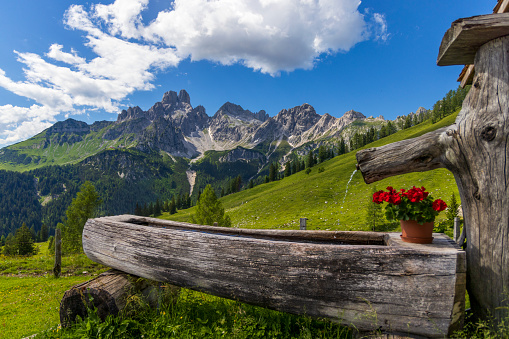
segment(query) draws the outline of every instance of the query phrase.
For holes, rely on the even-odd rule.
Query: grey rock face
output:
[[[156,151],[161,150],[173,154],[183,156],[188,154],[188,149],[182,133],[171,121],[163,117],[159,117],[146,128],[143,131],[138,137],[139,143],[138,148],[143,151],[152,150]]]
[[[219,159],[219,162],[225,162],[246,161],[259,160],[263,162],[266,160],[266,157],[260,152],[247,149],[240,147],[238,147],[228,152],[228,153]]]
[[[416,112],[415,114],[419,114],[417,115],[425,113],[428,111],[423,107],[419,107]]]
[[[259,112],[255,114],[248,110],[244,110],[241,106],[227,102],[221,107],[211,119],[208,128],[213,140],[217,142],[229,143],[233,142],[235,143],[245,139],[252,135],[263,122],[257,118],[259,116],[266,117]]]
[[[117,122],[122,122],[128,120],[136,119],[144,117],[145,115],[144,111],[138,106],[134,106],[136,107],[130,107],[126,110],[122,111],[117,118]]]
[[[55,123],[54,125],[47,129],[46,134],[48,136],[55,134],[71,133],[80,134],[86,134],[90,132],[90,127],[87,123],[69,118],[69,119]]]
[[[304,105],[294,107],[289,110],[285,109],[279,112],[275,118],[275,121],[279,123],[282,127],[282,132],[287,136],[289,136],[303,133],[317,123],[320,119],[320,115],[317,114],[315,110],[311,105],[307,104],[302,104]]]

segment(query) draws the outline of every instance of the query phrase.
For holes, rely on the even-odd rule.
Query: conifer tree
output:
[[[17,229],[15,235],[15,241],[17,254],[22,255],[31,255],[35,254],[35,248],[33,239],[32,234],[29,228],[23,223],[21,228]]]
[[[314,155],[312,150],[310,150],[307,156],[306,161],[306,168],[310,168],[314,166],[315,162],[315,160]]]
[[[169,208],[170,210],[170,214],[175,214],[177,212],[177,208],[175,198],[173,195],[172,197]]]
[[[159,199],[157,199],[155,204],[154,207],[154,216],[158,216],[161,215],[161,205]]]
[[[213,225],[215,221],[220,226],[227,227],[231,227],[231,221],[228,215],[225,215],[224,210],[220,201],[218,200],[213,188],[209,185],[207,185],[196,205],[196,213],[192,218],[192,222],[203,225]]]
[[[74,253],[82,251],[82,234],[85,223],[89,218],[93,217],[97,209],[102,201],[99,196],[94,187],[91,183],[87,181],[81,187],[75,198],[73,199],[66,212],[66,217],[63,222],[57,225],[62,229],[62,251],[65,253]]]
[[[289,177],[292,173],[291,166],[291,162],[289,161],[287,161],[285,165],[285,169],[284,174],[285,177]]]
[[[377,227],[380,226],[384,223],[384,213],[382,209],[382,205],[377,203],[373,202],[373,194],[377,191],[376,187],[373,187],[372,194],[370,194],[367,201],[366,212],[366,223],[372,231],[376,231]]]
[[[447,219],[448,220],[450,225],[453,225],[454,221],[455,218],[459,216],[458,211],[459,205],[456,199],[456,197],[454,193],[453,193],[449,202],[448,207],[446,211],[446,215]]]
[[[346,143],[343,137],[342,137],[339,142],[338,147],[338,155],[346,154],[347,152],[346,147]]]
[[[12,233],[9,233],[6,238],[4,247],[3,254],[8,255],[15,255],[17,254],[17,250],[16,241]]]
[[[321,163],[328,159],[328,151],[324,145],[320,145],[319,148],[318,155],[319,163]]]
[[[49,234],[48,225],[47,227],[46,223],[43,223],[41,227],[39,240],[42,242],[45,242],[48,238]]]
[[[275,169],[274,163],[271,163],[269,167],[269,181],[275,181],[276,171],[276,167]]]

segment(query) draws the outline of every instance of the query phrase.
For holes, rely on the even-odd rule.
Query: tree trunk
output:
[[[476,75],[471,89],[464,101],[462,110],[453,125],[419,137],[373,149],[364,150],[357,153],[358,167],[362,172],[366,182],[370,183],[393,175],[445,167],[454,174],[460,192],[467,238],[467,286],[473,310],[481,316],[486,316],[490,313],[499,319],[505,311],[499,307],[507,305],[504,301],[509,288],[509,80],[509,35],[488,42],[481,46],[476,54],[475,63]]]
[[[146,280],[117,270],[110,270],[87,282],[85,282],[74,286],[65,293],[60,304],[60,321],[63,327],[67,327],[76,321],[77,316],[83,318],[88,315],[87,308],[97,308],[98,316],[103,320],[109,315],[116,315],[127,305],[129,297],[134,294],[141,294],[149,305],[156,306],[162,296],[157,287]],[[180,288],[168,285],[171,290],[170,294],[174,296],[178,294]]]

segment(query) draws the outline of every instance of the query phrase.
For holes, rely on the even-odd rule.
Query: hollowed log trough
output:
[[[290,313],[329,318],[362,331],[376,330],[433,337],[444,337],[463,325],[465,282],[465,253],[449,238],[442,234],[435,234],[433,244],[427,245],[403,243],[397,233],[272,230],[228,228],[197,225],[128,215],[88,219],[83,232],[83,247],[86,254],[92,261],[138,276]]]

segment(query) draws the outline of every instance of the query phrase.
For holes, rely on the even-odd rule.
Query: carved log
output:
[[[489,312],[500,318],[505,311],[499,307],[504,306],[504,295],[509,289],[509,206],[509,35],[488,42],[480,47],[475,58],[475,67],[476,73],[473,85],[465,100],[461,111],[453,125],[411,140],[407,140],[375,149],[364,150],[357,153],[358,166],[363,174],[366,182],[370,183],[393,175],[442,167],[449,169],[454,175],[460,193],[463,209],[467,242],[468,289],[473,310],[481,316],[486,316]],[[509,27],[508,14],[497,14],[504,25]],[[475,32],[475,27],[468,26],[470,33]],[[449,39],[449,32],[443,40]],[[444,44],[455,45],[449,41]],[[454,25],[452,30],[457,33]]]
[[[167,282],[171,284],[286,312],[318,317],[326,317],[361,330],[375,329],[416,334],[428,337],[444,337],[463,325],[465,282],[465,254],[449,237],[436,233],[434,243],[429,245],[402,243],[399,233],[303,231],[297,230],[270,230],[240,229],[197,225],[125,215],[121,216],[89,219],[84,227],[83,244],[85,254],[93,261],[153,280]]]
[[[89,281],[74,286],[65,293],[60,304],[60,321],[63,327],[67,327],[76,321],[77,316],[84,318],[87,314],[87,308],[97,308],[98,316],[103,320],[109,315],[116,315],[126,306],[129,296],[136,294],[140,294],[152,307],[156,306],[162,294],[154,284],[150,284],[147,280],[116,270],[110,270]],[[177,296],[180,288],[168,285],[171,290],[169,293]]]

